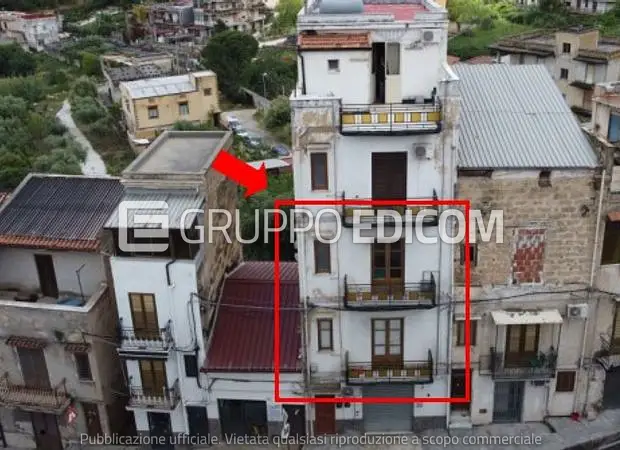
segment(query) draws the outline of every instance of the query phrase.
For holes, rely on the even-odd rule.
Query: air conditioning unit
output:
[[[567,317],[570,319],[583,319],[587,318],[588,312],[588,304],[577,304],[573,305],[567,305]]]
[[[422,42],[427,45],[430,44],[438,43],[440,34],[439,31],[431,30],[424,30],[422,33]]]
[[[414,145],[413,151],[416,158],[419,159],[432,159],[433,156],[432,151],[432,147],[424,145]]]

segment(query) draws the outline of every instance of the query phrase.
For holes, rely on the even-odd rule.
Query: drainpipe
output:
[[[300,274],[300,292],[303,296],[303,347],[303,351],[305,367],[304,366],[305,391],[308,397],[310,394],[310,388],[309,390],[311,373],[310,366],[310,351],[308,305],[308,298],[305,294],[307,287],[307,280],[305,269]],[[304,262],[306,258],[306,237],[304,232],[299,240],[298,251],[298,263],[301,262],[300,267],[306,268]],[[314,408],[312,404],[309,404],[307,409],[309,410],[306,420],[308,427],[310,436],[314,436],[313,429],[313,424],[312,415]]]
[[[81,270],[85,267],[85,264],[83,264],[76,270],[76,274],[79,287],[80,291],[80,294],[82,302],[83,303],[85,302],[85,298],[83,290],[83,286],[82,286],[80,274]]]
[[[601,214],[603,209],[603,201],[605,190],[605,186],[606,168],[602,172],[597,214],[594,245],[592,256],[588,294],[587,292],[588,306],[592,297],[592,292],[594,285],[594,280],[597,266],[596,261],[598,254],[598,248],[600,237]],[[585,320],[579,365],[579,369],[577,373],[575,386],[578,386],[581,381],[581,375],[583,368],[583,363],[585,355],[589,320],[589,313]],[[586,391],[582,410],[582,414],[586,413],[588,399],[590,388],[589,378],[586,383]],[[577,395],[574,396],[573,411],[577,410]],[[598,300],[597,307],[594,313],[598,313]]]
[[[176,258],[171,260],[165,265],[166,274],[167,284],[169,287],[173,287],[174,285],[171,280],[170,271],[169,269],[171,265],[177,261]]]
[[[305,66],[305,62],[304,57],[299,48],[297,49],[300,60],[302,83],[302,95],[306,95],[306,85]]]

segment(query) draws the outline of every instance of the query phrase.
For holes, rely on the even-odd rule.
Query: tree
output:
[[[228,28],[224,22],[220,19],[218,19],[215,24],[214,28],[213,29],[213,33],[216,34],[226,31]]]
[[[26,51],[16,44],[12,44],[8,45],[0,45],[0,77],[24,76],[34,74],[36,67],[36,61],[33,55]]]
[[[241,98],[240,89],[245,83],[244,75],[248,67],[257,53],[258,49],[258,42],[251,36],[247,34],[233,30],[227,30],[213,36],[208,42],[202,51],[203,65],[217,74],[219,86],[222,93],[230,99],[233,100]]]
[[[98,56],[94,54],[87,52],[82,52],[81,57],[80,66],[84,74],[88,76],[97,76],[101,74],[101,68]]]
[[[289,98],[285,96],[280,96],[272,101],[270,107],[266,112],[263,121],[266,128],[271,129],[278,128],[290,123],[291,119],[291,111]]]
[[[482,0],[450,0],[448,3],[448,9],[450,20],[456,23],[459,31],[460,31],[463,24],[471,24],[478,25],[484,23],[488,24],[490,20],[497,18],[498,14],[492,6]]]
[[[284,50],[270,47],[264,47],[259,50],[257,57],[248,67],[245,76],[248,88],[263,95],[263,89],[267,98],[273,98],[280,95],[287,94],[294,88],[297,78],[297,61],[295,53],[288,50]]]
[[[274,20],[271,26],[271,34],[283,34],[294,33],[297,19],[297,15],[298,15],[303,6],[303,0],[280,0],[275,9],[275,15]]]

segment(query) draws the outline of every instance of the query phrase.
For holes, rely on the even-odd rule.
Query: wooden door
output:
[[[392,152],[390,153],[372,153],[372,196],[373,200],[404,200],[407,196],[407,152]]]
[[[466,398],[467,389],[464,369],[452,369],[451,386],[451,398]],[[470,409],[470,402],[465,403],[453,403],[451,408],[452,410],[467,411]],[[470,383],[472,379],[470,371]],[[471,391],[471,395],[473,395],[473,388]]]
[[[36,254],[34,256],[39,280],[41,293],[45,296],[57,298],[59,294],[55,270],[54,267],[52,255]]]
[[[517,367],[530,366],[533,361],[537,358],[538,354],[540,329],[540,325],[516,325],[507,327],[506,340],[505,367]]]
[[[315,434],[336,434],[335,411],[335,403],[316,403],[315,408]],[[317,396],[317,398],[332,398],[335,396]]]
[[[372,365],[374,370],[382,370],[403,368],[403,319],[372,319]]]
[[[36,446],[37,450],[63,450],[62,441],[60,435],[56,416],[50,414],[38,413],[31,413],[31,418]]]
[[[167,382],[165,365],[165,361],[159,360],[139,360],[142,388],[145,395],[159,396],[163,396],[167,387]]]
[[[87,432],[89,436],[96,436],[103,435],[99,413],[97,404],[91,403],[82,402],[82,408],[84,412],[85,419],[87,428]]]
[[[150,294],[133,293],[129,294],[133,328],[136,338],[150,340],[158,340],[161,338],[154,295]]]
[[[381,299],[386,299],[389,295],[395,299],[404,297],[404,267],[405,261],[404,240],[402,239],[394,243],[376,243],[372,244],[372,275],[371,273],[373,295],[377,295]]]
[[[43,350],[44,349],[37,349],[17,348],[23,379],[25,385],[30,387],[51,388],[48,371]]]

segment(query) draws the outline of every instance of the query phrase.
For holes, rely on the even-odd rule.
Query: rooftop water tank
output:
[[[319,7],[319,14],[363,14],[363,0],[321,0]]]

